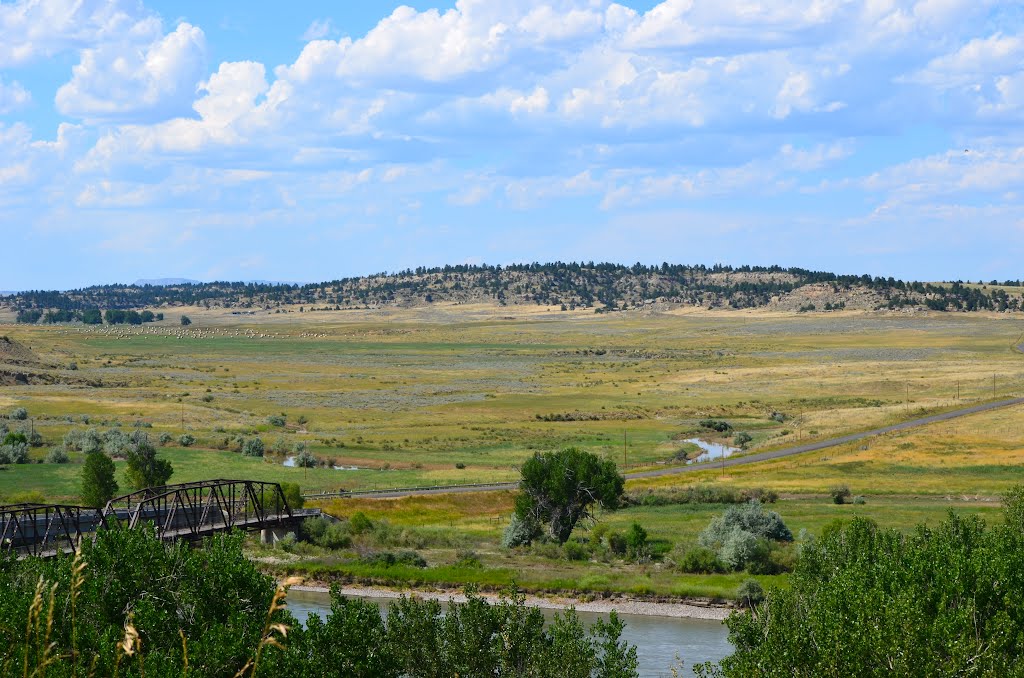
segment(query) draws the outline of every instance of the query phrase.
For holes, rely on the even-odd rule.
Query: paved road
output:
[[[699,464],[665,468],[625,474],[627,479],[639,479],[689,473],[704,470],[726,468],[776,459],[851,443],[882,434],[909,429],[1009,406],[1024,404],[1024,398],[1012,398],[1004,400],[986,403],[907,421],[901,423],[830,439],[776,450]],[[371,493],[355,493],[356,497],[397,498],[408,496],[491,491],[516,489],[519,483],[496,483],[491,485],[457,486],[409,490],[397,489],[393,491],[375,491]]]
[[[649,478],[714,468],[730,467],[775,459],[836,446],[891,432],[904,430],[991,410],[1015,405],[1024,404],[1024,398],[1013,398],[978,405],[912,420],[893,425],[822,441],[761,453],[741,456],[703,464],[669,468],[627,474],[627,479]]]

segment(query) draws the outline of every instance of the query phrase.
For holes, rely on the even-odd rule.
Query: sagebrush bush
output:
[[[62,445],[51,449],[47,454],[45,459],[46,463],[55,464],[64,464],[70,462],[70,457]]]

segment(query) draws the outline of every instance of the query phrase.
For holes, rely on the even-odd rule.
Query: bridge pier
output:
[[[263,528],[261,531],[261,543],[271,545],[275,544],[284,538],[288,533],[290,531],[282,527],[276,527],[272,528]]]

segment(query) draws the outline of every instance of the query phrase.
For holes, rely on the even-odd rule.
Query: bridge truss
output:
[[[212,480],[147,488],[112,499],[103,509],[64,505],[20,504],[0,507],[0,549],[14,551],[19,557],[52,555],[76,552],[84,539],[93,539],[97,531],[117,524],[130,529],[137,529],[151,523],[162,541],[198,541],[215,533],[239,529],[246,531],[295,528],[300,520],[319,511],[296,511],[290,507],[279,484],[249,480],[216,479]]]

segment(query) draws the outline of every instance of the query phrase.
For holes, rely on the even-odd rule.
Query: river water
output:
[[[732,447],[724,444],[707,441],[697,438],[691,438],[683,441],[697,445],[703,451],[700,455],[691,460],[687,461],[687,464],[702,463],[729,457],[734,453],[740,451],[740,448]]]
[[[670,667],[678,665],[677,656],[684,661],[685,669],[680,675],[693,676],[691,668],[693,664],[708,661],[718,661],[733,651],[727,637],[727,628],[719,621],[640,615],[620,614],[626,625],[621,639],[637,647],[638,671],[641,678],[654,678],[671,675]],[[288,596],[288,608],[303,624],[310,614],[316,614],[324,618],[328,616],[330,608],[329,594],[321,592],[291,590]],[[588,626],[602,615],[589,612],[578,612],[581,621]],[[391,599],[370,597],[385,614]],[[556,612],[552,610],[543,610],[546,617],[551,618]]]

